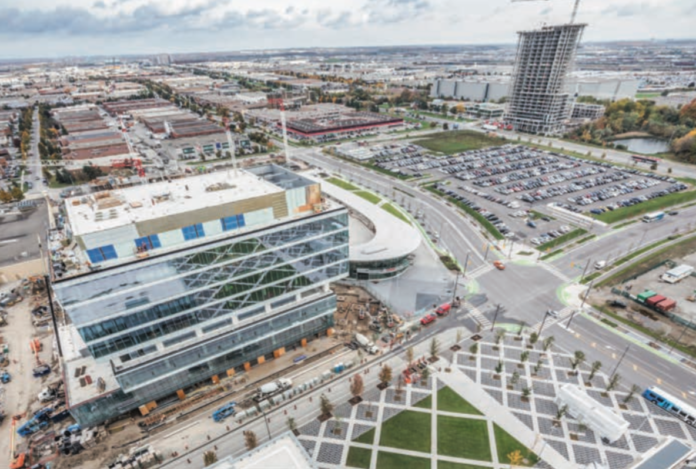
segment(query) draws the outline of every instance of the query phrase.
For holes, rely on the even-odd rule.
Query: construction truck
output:
[[[215,422],[221,422],[228,417],[236,415],[236,402],[232,402],[223,406],[215,411],[212,416]]]
[[[378,354],[378,349],[375,344],[362,334],[356,333],[355,336],[355,340],[359,346],[363,348],[367,352],[371,354]]]
[[[26,467],[26,454],[18,452],[15,447],[15,429],[20,416],[13,416],[11,425],[10,430],[10,462],[9,469],[21,469]]]
[[[292,387],[292,380],[288,379],[280,379],[270,383],[266,384],[257,389],[256,394],[253,399],[257,402],[264,400],[271,397]]]
[[[53,411],[53,408],[47,407],[36,412],[32,418],[17,429],[17,434],[23,437],[27,437],[35,433],[49,425],[51,415]]]

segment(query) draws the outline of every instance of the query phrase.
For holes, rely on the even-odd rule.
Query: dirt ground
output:
[[[359,287],[337,284],[335,284],[331,287],[337,296],[337,310],[335,314],[335,326],[337,335],[347,342],[351,341],[355,333],[360,333],[369,337],[376,333],[368,327],[372,318],[378,319],[381,307],[381,303],[375,299],[365,290]],[[362,320],[358,317],[361,309],[367,313]],[[380,323],[384,328],[385,324],[383,319]]]
[[[11,382],[0,386],[5,391],[0,394],[0,401],[6,417],[0,426],[0,431],[3,436],[0,440],[0,454],[5,455],[9,454],[9,438],[4,437],[10,434],[12,415],[23,415],[20,424],[27,421],[26,415],[43,407],[36,396],[47,385],[58,381],[57,369],[58,365],[53,353],[53,336],[51,327],[38,330],[32,325],[31,310],[38,305],[46,305],[47,301],[45,295],[34,296],[26,293],[22,302],[6,309],[8,314],[7,320],[8,324],[0,329],[0,341],[9,347],[9,365],[3,369],[9,372],[12,377]],[[53,371],[48,375],[41,378],[34,378],[31,371],[36,365],[36,359],[30,347],[30,341],[34,338],[40,338],[43,348],[39,354],[40,361],[51,364]],[[0,291],[5,292],[19,285],[18,282],[1,286]],[[27,441],[17,436],[17,445],[21,448],[27,445]]]

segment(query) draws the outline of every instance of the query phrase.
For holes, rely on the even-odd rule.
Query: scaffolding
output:
[[[536,30],[518,32],[519,38],[507,113],[505,119],[506,123],[512,124],[516,131],[547,135],[557,134],[563,131],[565,123],[570,117],[572,109],[571,96],[567,88],[566,82],[575,60],[576,52],[585,24],[568,24],[555,26],[546,26]]]

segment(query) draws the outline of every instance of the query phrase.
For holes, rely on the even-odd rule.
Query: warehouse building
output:
[[[323,199],[320,184],[271,164],[246,171],[219,172],[66,200],[66,231],[52,233],[52,284],[56,298],[70,322],[59,331],[67,399],[72,414],[81,425],[90,426],[139,408],[143,413],[157,405],[157,401],[177,393],[182,398],[190,386],[224,375],[230,376],[284,354],[286,348],[301,347],[318,336],[331,334],[336,300],[328,285],[348,275],[348,212],[343,206]]]

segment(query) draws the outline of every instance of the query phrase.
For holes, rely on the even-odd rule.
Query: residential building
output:
[[[604,115],[605,111],[604,105],[577,102],[573,102],[572,115],[571,114],[572,119],[590,120],[592,121],[596,120],[600,118]]]
[[[322,335],[331,334],[336,300],[328,285],[348,275],[348,209],[322,197],[320,184],[272,164],[245,171],[225,171],[101,193],[66,200],[65,232],[52,232],[52,287],[69,323],[58,330],[66,387],[66,397],[72,414],[81,425],[93,425],[139,408],[146,414],[159,400],[176,393],[181,397],[195,384],[242,372]]]
[[[572,69],[581,35],[586,25],[582,24],[567,24],[558,26],[546,26],[536,30],[519,32],[519,39],[508,106],[505,121],[513,125],[515,130],[537,134],[556,134],[562,132],[565,124],[571,114],[571,96],[567,88],[567,78]]]

